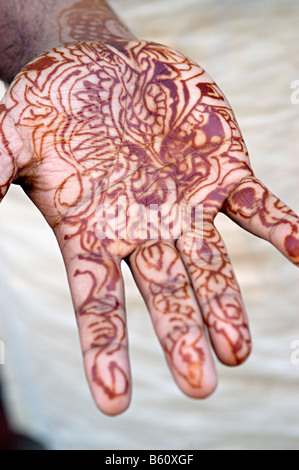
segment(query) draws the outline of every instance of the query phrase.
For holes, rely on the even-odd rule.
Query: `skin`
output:
[[[223,240],[214,225],[215,216],[221,211],[245,229],[270,242],[292,262],[299,267],[299,220],[295,213],[269,191],[254,175],[243,138],[229,103],[209,75],[190,59],[163,45],[138,40],[119,21],[105,3],[89,0],[65,5],[56,16],[56,31],[50,42],[58,44],[45,52],[39,50],[15,77],[0,106],[0,197],[4,197],[11,183],[20,184],[54,231],[64,259],[78,324],[87,379],[96,404],[104,412],[111,415],[123,412],[129,406],[131,387],[123,280],[120,267],[122,259],[127,262],[148,308],[155,329],[174,379],[182,391],[190,397],[203,398],[214,392],[217,380],[211,347],[221,362],[232,366],[242,363],[250,353],[251,343],[248,321],[237,282]],[[148,214],[157,206],[161,209],[154,224],[140,223],[140,208]],[[182,225],[177,210],[189,208],[192,216],[187,226]],[[165,236],[165,224],[171,232]]]

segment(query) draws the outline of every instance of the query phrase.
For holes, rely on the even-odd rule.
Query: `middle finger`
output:
[[[130,257],[129,262],[132,273],[149,310],[156,333],[164,350],[168,364],[176,382],[183,392],[192,397],[200,398],[210,395],[216,386],[216,375],[214,365],[209,346],[205,335],[203,322],[197,302],[187,272],[177,251],[171,243],[159,240],[145,242],[135,250]]]

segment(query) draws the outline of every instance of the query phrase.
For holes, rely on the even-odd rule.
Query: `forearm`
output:
[[[0,0],[0,40],[1,44],[0,57],[0,78],[9,84],[23,66],[35,57],[45,51],[71,42],[92,40],[117,41],[134,37],[104,0],[83,0],[79,1],[71,0]]]

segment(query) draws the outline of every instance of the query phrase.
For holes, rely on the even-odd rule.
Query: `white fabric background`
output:
[[[268,244],[243,231],[221,215],[216,221],[226,241],[243,294],[251,324],[253,339],[253,353],[244,365],[232,370],[218,363],[219,387],[212,397],[197,402],[182,395],[172,381],[143,303],[127,270],[125,270],[130,345],[133,379],[133,399],[129,410],[121,416],[112,418],[102,415],[94,405],[85,381],[77,332],[63,264],[54,237],[41,216],[20,189],[12,187],[0,208],[0,339],[5,342],[6,364],[0,366],[0,374],[5,377],[5,390],[11,419],[17,431],[28,432],[43,440],[50,449],[299,449],[299,366],[291,363],[292,342],[299,339],[299,271]],[[277,195],[299,213],[299,105],[291,102],[291,82],[299,79],[299,4],[297,0],[183,0],[111,0],[110,4],[138,36],[176,47],[205,68],[226,94],[236,114],[250,152],[252,164],[258,177]]]

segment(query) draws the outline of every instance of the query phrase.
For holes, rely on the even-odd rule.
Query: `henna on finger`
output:
[[[208,343],[205,334],[204,325],[190,281],[188,274],[175,247],[170,242],[155,240],[141,245],[130,257],[130,267],[140,291],[144,298],[152,319],[155,330],[162,346],[171,371],[180,388],[188,395],[195,397],[204,397],[211,394],[214,390],[216,385],[216,374]]]
[[[213,224],[205,223],[201,236],[202,243],[194,243],[191,236],[183,236],[177,243],[178,250],[186,266],[196,293],[204,320],[207,326],[212,344],[219,359],[229,365],[236,365],[245,361],[251,350],[251,341],[247,318],[240,291],[224,242]]]
[[[112,282],[108,268],[103,281],[96,274],[106,256],[124,258],[138,249],[135,262],[151,295],[151,307],[168,362],[178,381],[188,394],[206,394],[215,386],[213,367],[204,335],[200,312],[186,272],[172,272],[172,261],[164,255],[160,245],[161,233],[156,232],[157,241],[147,251],[152,257],[140,271],[138,260],[142,253],[144,240],[151,239],[153,223],[149,220],[141,238],[130,230],[123,234],[120,228],[132,228],[136,219],[132,210],[134,203],[153,212],[153,206],[169,208],[168,224],[173,229],[176,223],[174,206],[203,206],[206,217],[215,217],[236,180],[251,174],[246,148],[234,116],[224,96],[206,73],[191,60],[164,46],[140,41],[117,43],[78,43],[43,54],[24,68],[10,91],[14,106],[12,110],[19,133],[32,151],[32,166],[25,165],[26,179],[31,172],[39,182],[29,193],[55,231],[66,260],[80,252],[79,268],[69,277],[75,298],[77,289],[80,294],[75,303],[85,343],[82,351],[90,351],[88,363],[90,381],[111,399],[127,393],[128,381],[122,372],[119,389],[115,388],[113,372],[110,367],[118,353],[113,344],[123,344],[124,326],[119,320],[117,299],[109,303],[105,291]],[[230,297],[229,303],[206,302],[211,311],[204,316],[214,334],[214,345],[217,336],[229,343],[236,364],[249,353],[243,349],[247,339],[243,341],[238,302]],[[222,266],[214,266],[213,273],[205,268],[201,276],[206,287],[195,292],[203,305],[206,299],[215,299],[218,284],[223,284],[221,295],[224,300],[235,289],[227,259],[220,249]],[[118,229],[114,236],[99,237],[99,216],[105,216],[104,230],[113,222]],[[102,309],[102,302],[112,311],[96,319],[94,330],[85,329],[86,321]],[[108,217],[105,207],[119,207],[120,198],[124,199],[124,207]],[[211,252],[219,249],[218,240],[206,234]],[[85,297],[77,279],[92,279],[92,287],[85,287]],[[194,258],[183,261],[194,275]],[[181,263],[178,252],[174,249],[173,264]],[[179,236],[184,228],[179,226],[176,231]],[[164,272],[171,282],[161,277]],[[91,331],[97,335],[97,340],[91,335]],[[102,332],[108,335],[105,342]],[[24,99],[18,102],[20,94]]]
[[[161,45],[145,41],[120,39],[111,41],[76,42],[44,53],[28,64],[15,79],[4,100],[10,124],[16,130],[25,151],[19,155],[16,177],[54,230],[65,260],[79,325],[88,379],[99,406],[111,413],[127,406],[130,388],[124,306],[119,263],[121,259],[130,258],[131,266],[150,309],[169,364],[178,383],[187,394],[202,396],[215,387],[215,375],[204,332],[203,315],[218,358],[229,364],[239,364],[249,355],[250,339],[247,321],[238,286],[223,242],[212,222],[220,209],[248,225],[265,228],[277,241],[279,219],[284,229],[284,247],[294,259],[297,255],[298,219],[276,200],[268,198],[265,191],[254,179],[246,147],[234,115],[224,95],[202,68],[178,52]],[[179,214],[185,209],[190,209],[191,219],[187,230]],[[9,127],[2,130],[2,141],[9,140]],[[201,212],[203,220],[202,230],[197,224]]]
[[[241,226],[250,232],[268,241],[278,248],[290,261],[299,266],[299,221],[297,215],[283,202],[269,191],[258,179],[251,177],[244,179],[240,182],[229,196],[223,208],[224,212]]]

